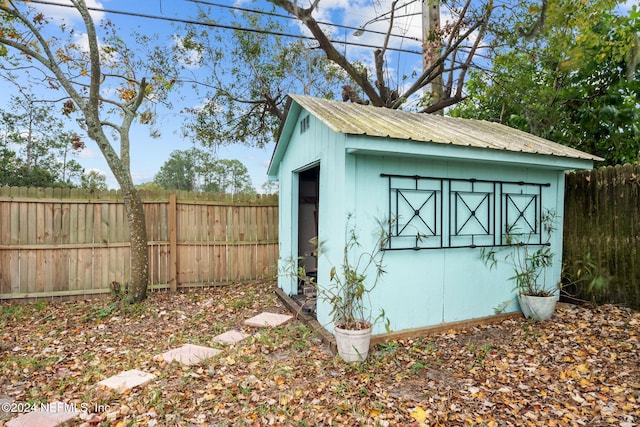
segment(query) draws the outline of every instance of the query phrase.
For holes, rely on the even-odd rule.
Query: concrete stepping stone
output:
[[[153,374],[144,372],[139,370],[133,369],[134,370],[125,371],[101,381],[98,384],[115,390],[120,393],[134,388],[138,386],[144,385],[157,377]]]
[[[238,330],[230,330],[223,333],[213,338],[214,341],[223,344],[228,345],[232,345],[237,343],[251,336],[251,335]]]
[[[53,402],[51,403],[42,405],[40,408],[32,412],[29,412],[11,420],[4,425],[7,427],[53,427],[61,425],[70,421],[77,417],[80,413],[77,409],[74,404],[66,404],[62,402]]]
[[[216,356],[222,352],[222,350],[190,344],[186,344],[181,347],[170,350],[162,354],[163,359],[168,362],[177,361],[188,366],[200,363],[202,360]]]
[[[275,313],[264,312],[244,321],[244,324],[249,326],[256,327],[273,327],[278,326],[288,321],[294,317],[290,315],[279,314]]]

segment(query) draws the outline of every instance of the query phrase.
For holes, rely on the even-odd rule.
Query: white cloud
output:
[[[71,21],[77,21],[81,19],[79,12],[74,7],[66,7],[72,4],[69,0],[59,0],[54,2],[62,6],[57,6],[53,4],[49,4],[45,5],[41,4],[33,4],[34,7],[42,12],[46,16],[55,20],[68,22]],[[93,0],[85,0],[88,8],[102,9],[103,5],[99,1]],[[104,18],[105,14],[104,12],[96,11],[91,11],[91,15],[95,23],[98,22]]]
[[[81,52],[88,53],[89,49],[88,33],[73,33],[74,44],[78,47]],[[116,65],[120,60],[120,56],[116,50],[112,49],[107,52],[103,50],[102,55],[102,62],[103,66]],[[101,48],[105,46],[98,39],[98,46]]]
[[[90,159],[101,158],[101,155],[99,154],[91,148],[89,147],[85,147],[85,148],[78,152],[77,151],[77,156],[82,159]]]
[[[201,51],[196,49],[190,48],[185,47],[184,42],[184,38],[178,34],[172,36],[173,42],[177,52],[181,55],[179,59],[180,63],[186,68],[191,69],[195,69],[199,68],[202,62],[203,58]]]
[[[85,174],[90,174],[88,173],[93,172],[101,176],[105,177],[106,180],[107,175],[105,172],[100,169],[96,168],[87,168],[89,169],[85,169]]]
[[[133,180],[136,185],[141,184],[147,182],[153,181],[154,178],[154,174],[146,172],[132,172],[132,176]],[[111,176],[113,176],[112,173]]]
[[[617,7],[622,13],[623,14],[628,14],[631,10],[634,5],[637,6],[638,4],[638,0],[627,0],[627,1],[617,6]]]

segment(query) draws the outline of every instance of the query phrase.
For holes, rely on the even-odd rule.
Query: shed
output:
[[[375,230],[379,221],[392,221],[384,261],[386,272],[370,297],[373,312],[384,309],[394,332],[491,316],[499,306],[507,312],[518,311],[511,271],[508,267],[488,268],[480,258],[481,248],[504,245],[505,229],[516,224],[534,237],[540,233],[542,211],[547,209],[556,211],[558,227],[551,240],[555,261],[545,280],[557,283],[560,279],[562,252],[562,222],[565,170],[590,169],[598,157],[492,122],[414,113],[290,94],[287,113],[268,170],[269,178],[278,180],[280,189],[279,246],[279,271],[286,271],[294,261],[300,263],[309,271],[317,271],[317,282],[322,285],[329,282],[331,268],[341,264],[347,226],[358,232],[361,247],[366,249],[375,244]],[[284,293],[293,296],[303,293],[293,275],[279,274],[278,285]],[[331,327],[330,307],[318,299],[317,318],[327,328]],[[317,258],[310,240],[315,236],[322,244],[322,252]],[[376,325],[374,333],[382,333],[383,325]]]

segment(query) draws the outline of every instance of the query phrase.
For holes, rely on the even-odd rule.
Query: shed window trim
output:
[[[509,236],[520,235],[519,241],[525,241],[532,245],[543,245],[541,220],[543,205],[543,187],[550,187],[550,183],[435,177],[412,175],[399,175],[381,174],[388,182],[389,237],[384,250],[410,250],[509,246]]]

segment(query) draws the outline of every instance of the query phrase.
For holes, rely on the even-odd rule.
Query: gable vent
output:
[[[309,115],[306,115],[305,117],[301,119],[300,124],[300,132],[301,134],[305,132],[309,129],[310,125],[310,120]]]

